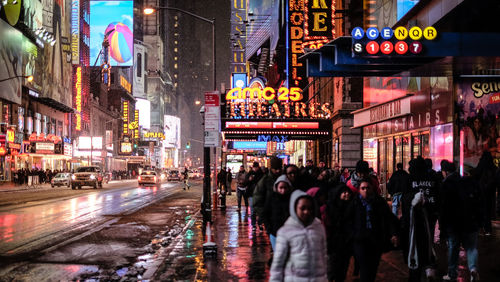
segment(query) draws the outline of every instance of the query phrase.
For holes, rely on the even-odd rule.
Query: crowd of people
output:
[[[495,166],[491,154],[486,151],[475,168],[464,176],[459,174],[454,163],[444,160],[440,163],[441,171],[433,171],[432,161],[418,157],[410,161],[408,173],[400,163],[387,184],[387,190],[392,201],[392,210],[386,197],[382,197],[380,185],[375,173],[366,161],[359,160],[354,171],[336,166],[330,170],[322,161],[315,167],[312,161],[307,161],[305,167],[299,167],[293,164],[283,167],[281,158],[271,157],[270,168],[263,168],[255,161],[247,172],[243,165],[235,176],[238,210],[242,210],[242,201],[251,216],[252,231],[257,232],[265,231],[268,235],[273,252],[270,262],[271,281],[291,281],[295,279],[312,279],[320,281],[345,281],[352,256],[354,259],[354,272],[360,275],[360,281],[374,281],[382,254],[389,251],[401,250],[408,269],[409,281],[436,280],[437,256],[435,250],[434,232],[438,229],[440,242],[448,242],[448,259],[448,273],[441,278],[446,281],[456,281],[458,274],[458,261],[460,246],[465,248],[471,281],[479,281],[479,273],[477,245],[479,232],[483,232],[486,237],[492,234],[491,220],[499,211],[497,191],[500,181],[500,170]],[[223,191],[231,191],[232,174],[222,169],[217,176],[218,187]]]
[[[68,172],[70,171],[65,170],[53,170],[47,169],[45,170],[36,168],[32,169],[24,168],[13,172],[13,181],[15,184],[22,185],[26,183],[28,183],[28,176],[38,176],[38,183],[42,184],[43,183],[50,183],[53,177],[59,173]]]

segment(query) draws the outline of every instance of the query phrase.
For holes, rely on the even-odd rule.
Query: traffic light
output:
[[[187,141],[186,145],[186,149],[190,149],[191,146],[190,141]]]
[[[137,149],[138,145],[137,143],[134,143],[133,147],[134,145],[134,149]]]

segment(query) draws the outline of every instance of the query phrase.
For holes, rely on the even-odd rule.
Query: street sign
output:
[[[220,106],[219,99],[219,92],[206,92],[205,95],[205,106],[211,107],[216,107]]]
[[[205,131],[214,131],[219,132],[220,128],[219,123],[220,125],[219,119],[207,119],[205,122]]]
[[[205,131],[204,138],[204,147],[218,147],[219,145],[219,132],[217,131]]]

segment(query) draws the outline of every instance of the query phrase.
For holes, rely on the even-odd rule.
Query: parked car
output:
[[[158,185],[160,182],[160,178],[155,171],[143,171],[139,177],[138,178],[138,186],[147,184],[154,185]]]
[[[82,186],[92,186],[95,190],[97,187],[102,188],[103,176],[101,169],[97,166],[84,166],[77,168],[71,177],[71,185],[72,189],[77,189],[75,188],[81,189]]]
[[[71,185],[71,173],[58,173],[52,178],[51,182],[51,186],[52,188],[55,186],[65,186],[70,187]]]
[[[181,181],[181,175],[179,171],[180,170],[169,170],[167,176],[167,181]]]

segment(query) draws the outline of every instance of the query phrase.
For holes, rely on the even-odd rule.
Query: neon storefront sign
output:
[[[269,101],[276,99],[279,101],[298,101],[302,99],[301,89],[297,87],[293,87],[289,89],[285,87],[280,87],[277,91],[270,87],[265,87],[264,89],[254,88],[234,88],[229,91],[226,95],[226,101],[232,100],[247,99],[261,99]]]
[[[75,130],[80,131],[82,127],[82,118],[81,114],[82,110],[82,71],[81,67],[77,67],[76,72],[76,81],[75,85],[76,91],[76,111],[77,113],[75,114],[76,118],[76,125]]]

